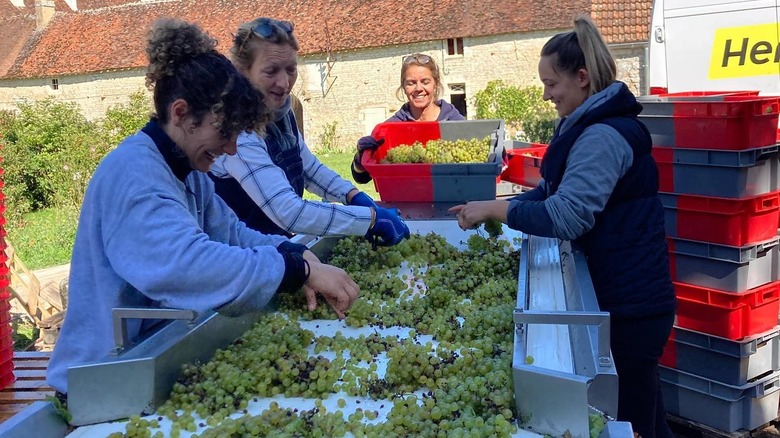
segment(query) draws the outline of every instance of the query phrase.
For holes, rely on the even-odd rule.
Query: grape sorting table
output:
[[[567,432],[573,437],[589,437],[588,418],[593,412],[613,417],[617,404],[617,378],[609,350],[609,315],[599,311],[582,255],[557,240],[525,236],[504,227],[504,237],[520,247],[521,252],[516,309],[514,313],[515,331],[513,370],[516,407],[525,420],[515,437],[560,436]],[[122,335],[124,322],[129,318],[140,318],[145,314],[137,309],[116,309],[115,314],[116,344],[122,347],[99,361],[70,369],[68,402],[74,428],[69,437],[105,436],[113,432],[123,432],[126,418],[132,415],[150,415],[166,400],[183,364],[207,361],[216,350],[228,345],[251,327],[257,315],[229,318],[213,313],[198,315],[188,311],[156,309],[147,314],[150,319],[175,319],[136,344],[130,344]],[[33,429],[42,438],[65,436],[68,430],[50,403],[38,401],[0,426],[0,437],[27,437]],[[454,244],[468,237],[451,217],[446,219],[408,220],[411,231],[423,234],[434,231]],[[273,400],[282,405],[308,409],[314,406],[314,399],[278,397],[259,399],[248,407],[249,413],[261,413]],[[297,236],[293,239],[309,246],[318,257],[325,260],[338,239]],[[315,321],[304,325],[306,329],[329,333],[360,334],[362,329],[347,328],[341,321]],[[634,437],[629,424],[608,420],[601,437]],[[379,422],[384,412],[370,400],[363,399],[364,407],[380,411]],[[402,337],[409,331],[396,327],[382,329]],[[330,412],[335,409],[335,396],[323,401]],[[167,419],[159,424],[164,431]],[[190,435],[182,431],[182,438]]]

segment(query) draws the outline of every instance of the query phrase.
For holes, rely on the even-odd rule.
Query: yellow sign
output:
[[[716,29],[712,49],[708,79],[719,79],[780,74],[780,41],[778,41],[778,28],[777,23]]]

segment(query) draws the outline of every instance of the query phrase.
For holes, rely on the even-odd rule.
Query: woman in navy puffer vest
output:
[[[618,419],[631,422],[634,431],[644,438],[672,436],[665,419],[658,378],[658,362],[674,321],[676,301],[669,271],[669,262],[665,236],[663,207],[658,197],[658,170],[651,153],[651,135],[637,117],[642,108],[625,84],[617,81],[615,63],[595,25],[586,17],[577,17],[574,31],[556,35],[543,46],[539,67],[540,78],[544,85],[544,99],[553,102],[561,119],[541,165],[542,182],[539,186],[510,200],[472,202],[451,208],[463,229],[473,228],[489,219],[498,219],[514,229],[530,234],[569,240],[586,255],[589,269],[600,307],[611,314],[611,347],[619,379]]]

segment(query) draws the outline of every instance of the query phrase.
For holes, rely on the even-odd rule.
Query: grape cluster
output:
[[[487,160],[491,144],[491,140],[489,136],[482,139],[475,138],[469,139],[458,139],[454,141],[439,139],[428,140],[425,145],[418,141],[410,145],[402,144],[388,150],[386,157],[383,162],[396,164],[401,163],[432,163],[436,164],[451,163],[481,163]]]
[[[351,327],[374,327],[374,334],[318,336],[301,327],[300,320],[337,318],[324,302],[314,315],[306,310],[301,294],[282,294],[275,301],[278,312],[262,315],[257,323],[230,346],[217,352],[209,362],[185,366],[168,399],[156,414],[172,423],[171,436],[178,437],[184,431],[200,437],[280,436],[285,437],[339,437],[351,434],[356,437],[414,436],[508,436],[516,431],[512,368],[513,305],[516,294],[519,256],[505,240],[471,235],[462,252],[437,234],[415,235],[396,246],[372,249],[370,243],[354,236],[338,240],[328,261],[346,270],[361,286],[361,297],[350,310],[346,322]],[[275,402],[258,415],[250,415],[248,405],[262,398],[279,396],[315,399],[314,409],[283,409]],[[321,401],[338,393],[377,401],[391,410],[380,415],[379,411],[357,407],[347,412],[347,402],[339,397],[336,412],[327,412]],[[158,425],[144,419],[130,418],[124,436],[160,436]],[[408,332],[406,337],[382,335],[381,330],[395,326]],[[386,360],[385,370],[380,373],[377,366],[379,356]]]

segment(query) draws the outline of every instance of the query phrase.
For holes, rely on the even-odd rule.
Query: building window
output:
[[[58,90],[59,88],[59,80],[56,78],[52,78],[51,81],[50,86],[52,90]]]
[[[449,84],[450,94],[450,103],[467,119],[467,101],[466,88],[465,84],[459,83],[461,84]]]
[[[463,38],[451,38],[447,40],[447,51],[448,55],[463,55]]]

